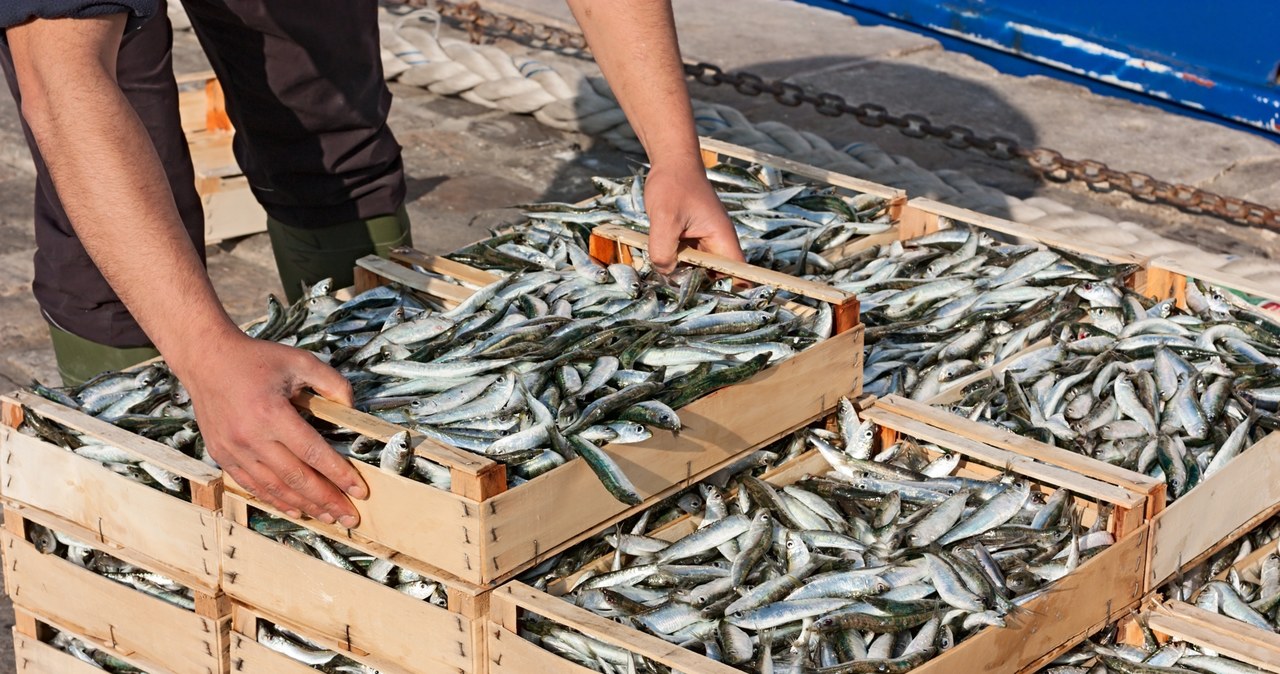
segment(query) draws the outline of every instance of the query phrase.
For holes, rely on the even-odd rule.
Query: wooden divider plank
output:
[[[397,550],[408,556],[425,561],[445,572],[464,579],[478,578],[481,558],[481,510],[476,503],[450,492],[432,487],[360,462],[351,462],[369,487],[369,499],[355,501],[354,505],[360,514],[360,522],[355,529],[348,530],[336,525],[327,525],[307,519],[305,525],[342,541],[371,541]],[[229,478],[228,493],[252,498],[252,494]],[[254,507],[262,507],[254,500]]]
[[[18,671],[22,674],[102,674],[102,669],[96,667],[35,638],[22,634],[16,626],[13,630],[13,647],[15,658],[18,664]]]
[[[1128,489],[1083,475],[1062,467],[1037,461],[1031,458],[976,441],[932,424],[921,422],[896,410],[891,396],[860,415],[864,418],[922,440],[935,443],[946,448],[963,449],[964,455],[980,459],[994,466],[1005,466],[1016,469],[1020,474],[1065,488],[1075,494],[1103,500],[1119,507],[1144,511],[1147,494]]]
[[[840,397],[860,394],[863,327],[859,327],[814,345],[801,354],[763,371],[745,383],[717,391],[694,402],[678,411],[685,426],[679,435],[659,430],[642,443],[603,447],[629,477],[645,500],[689,485],[756,448],[835,407]],[[541,477],[490,499],[485,506],[485,583],[546,557],[585,530],[582,512],[593,513],[596,523],[637,510],[615,500],[583,461],[574,460]],[[757,406],[760,400],[772,401],[769,415],[761,415]],[[795,419],[793,424],[781,425],[781,419]]]
[[[1160,481],[1151,477],[1104,463],[1071,451],[1049,445],[961,417],[901,396],[892,395],[882,398],[883,402],[899,414],[980,442],[1069,469],[1084,476],[1123,487],[1132,492],[1150,494],[1164,484]]]
[[[0,427],[0,479],[5,497],[28,507],[24,511],[42,511],[90,534],[87,543],[95,542],[136,550],[161,571],[188,585],[205,588],[216,588],[219,581],[216,517],[213,511],[119,475],[96,462],[5,427]]]
[[[231,652],[232,670],[238,674],[316,674],[317,670],[262,645],[252,638],[234,631],[231,635]]]
[[[1144,267],[1149,263],[1149,258],[1118,247],[1085,242],[1078,238],[1046,228],[1020,223],[947,204],[929,198],[914,198],[909,201],[903,215],[903,221],[907,222],[909,218],[923,217],[926,223],[930,221],[930,216],[942,218],[961,223],[972,224],[984,229],[1000,232],[1005,234],[1038,242],[1044,245],[1117,262],[1137,264]],[[914,215],[912,211],[924,211],[928,216]]]
[[[1185,306],[1185,285],[1189,279],[1194,278],[1216,286],[1239,291],[1276,302],[1280,302],[1280,290],[1273,285],[1265,285],[1244,277],[1208,267],[1194,260],[1186,260],[1165,256],[1150,259],[1150,271],[1170,276],[1174,287],[1182,289],[1181,306]]]

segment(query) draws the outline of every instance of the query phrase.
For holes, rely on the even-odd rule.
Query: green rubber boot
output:
[[[159,356],[159,352],[152,347],[119,348],[100,344],[65,331],[51,324],[49,328],[59,371],[64,386],[79,386],[99,373],[111,370],[121,370]]]
[[[357,259],[372,254],[386,257],[392,248],[412,245],[410,225],[405,207],[401,206],[394,214],[325,227],[293,227],[269,217],[267,225],[279,274],[289,302],[293,303],[301,297],[303,285],[312,285],[325,278],[333,278],[335,288],[344,288],[353,284],[353,269]]]

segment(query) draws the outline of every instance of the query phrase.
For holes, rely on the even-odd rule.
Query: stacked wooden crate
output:
[[[960,436],[917,421],[892,404],[877,402],[860,413],[880,426],[883,447],[904,435],[962,456],[956,475],[984,480],[1007,472],[1023,477],[1044,494],[1067,488],[1088,521],[1108,516],[1105,526],[1116,542],[1056,583],[1052,590],[1026,604],[1024,617],[1004,628],[986,628],[912,671],[924,673],[961,672],[1017,672],[1034,669],[1080,643],[1087,635],[1137,608],[1143,597],[1143,578],[1149,526],[1143,521],[1150,493],[1125,489]],[[682,649],[663,640],[596,615],[554,596],[567,590],[572,578],[551,585],[546,593],[516,581],[500,588],[490,600],[491,620],[488,633],[490,673],[525,674],[549,671],[583,673],[589,671],[537,646],[520,636],[520,621],[527,612],[688,674],[728,674],[739,670]],[[816,452],[811,452],[764,474],[765,481],[781,488],[805,476],[830,471],[830,464]],[[675,540],[696,529],[696,522],[685,516],[648,535],[665,540]],[[606,569],[612,558],[601,558],[591,566]]]
[[[220,471],[170,448],[26,392],[3,398],[3,421],[0,432],[0,491],[3,495],[5,529],[0,535],[6,591],[16,607],[15,642],[21,645],[19,658],[42,664],[24,671],[52,673],[70,671],[57,664],[69,658],[39,643],[57,629],[154,674],[215,674],[226,671],[231,604],[220,590],[220,556],[217,521],[222,489]],[[194,607],[191,611],[105,577],[54,555],[43,553],[27,538],[38,525],[144,570],[166,577],[193,591]],[[26,416],[35,415],[116,448],[180,477],[188,486],[189,499],[154,489],[118,474],[95,461],[20,431]]]
[[[178,77],[181,125],[186,135],[195,173],[196,189],[201,198],[205,220],[205,243],[210,244],[237,237],[266,231],[266,214],[254,196],[235,158],[232,147],[234,131],[227,115],[221,85],[212,72],[197,72]]]

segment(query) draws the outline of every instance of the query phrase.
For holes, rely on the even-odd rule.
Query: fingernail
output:
[[[353,528],[359,523],[356,517],[349,515],[344,515],[339,519],[339,523],[346,528]]]
[[[288,510],[284,513],[291,518],[297,519],[301,518],[302,514],[301,512],[295,509]]]
[[[368,498],[368,489],[363,485],[353,485],[348,487],[346,491],[347,495],[352,498],[362,500]]]
[[[333,516],[328,513],[322,513],[315,518],[326,524],[334,524],[335,520]]]

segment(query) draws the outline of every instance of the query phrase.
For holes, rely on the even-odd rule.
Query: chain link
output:
[[[1120,172],[1095,159],[1073,160],[1050,148],[1022,146],[1017,140],[1003,136],[982,137],[968,127],[954,124],[939,127],[921,114],[893,115],[887,108],[873,103],[850,104],[841,96],[829,92],[811,93],[795,83],[766,79],[751,72],[728,72],[714,64],[701,62],[684,64],[686,75],[706,86],[728,85],[745,96],[769,95],[785,107],[811,106],[817,113],[830,117],[851,116],[863,125],[874,128],[891,126],[910,138],[935,138],[955,149],[974,149],[998,160],[1020,160],[1044,178],[1056,182],[1081,181],[1101,191],[1120,191],[1147,203],[1163,203],[1187,211],[1212,215],[1233,222],[1280,231],[1280,209],[1213,193],[1189,185],[1166,182],[1140,172]],[[476,2],[460,3],[436,0],[434,8],[454,25],[467,31],[473,43],[503,37],[565,53],[587,54],[588,47],[582,34],[554,26],[543,25],[486,11]],[[419,7],[431,5],[430,0],[407,0],[406,4]]]

